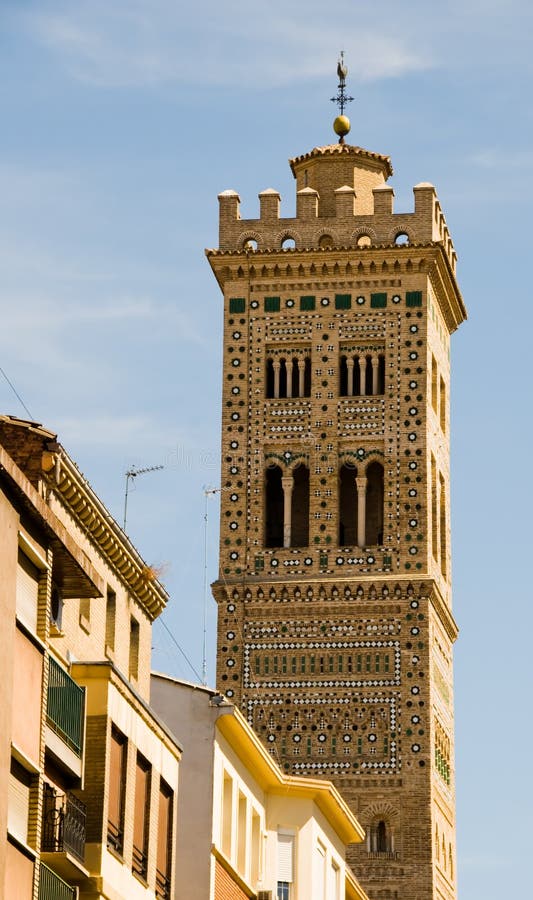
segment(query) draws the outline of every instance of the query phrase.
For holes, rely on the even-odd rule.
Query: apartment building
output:
[[[0,416],[0,596],[3,626],[0,632],[0,822],[8,841],[0,847],[0,883],[8,900],[149,900],[168,900],[174,892],[174,837],[176,825],[180,746],[149,706],[151,625],[167,604],[167,593],[79,471],[54,434],[35,423]]]
[[[314,778],[285,775],[237,708],[226,698],[212,690],[158,674],[153,674],[151,702],[164,721],[183,738],[183,756],[180,766],[180,805],[176,838],[176,857],[179,876],[175,883],[174,900],[325,900],[366,900],[366,895],[345,863],[346,845],[364,840],[364,831],[331,782]]]

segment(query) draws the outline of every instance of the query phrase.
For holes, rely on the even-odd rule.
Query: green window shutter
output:
[[[230,313],[236,314],[245,312],[245,298],[230,298],[229,305],[229,309]]]
[[[370,306],[373,308],[385,308],[387,305],[387,293],[372,293],[370,299]]]
[[[315,296],[300,296],[300,309],[304,311],[310,311],[315,310]]]
[[[410,291],[406,293],[406,307],[418,307],[422,306],[422,291]]]
[[[264,557],[262,556],[256,556],[255,559],[255,570],[258,571],[264,570]]]
[[[264,308],[266,312],[278,312],[280,309],[280,296],[276,297],[265,297],[264,302]]]
[[[335,308],[340,310],[351,309],[351,294],[335,294]]]

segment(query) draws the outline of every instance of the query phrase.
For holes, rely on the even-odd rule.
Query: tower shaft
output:
[[[385,183],[392,171],[389,158],[344,144],[316,149],[290,162],[297,184],[297,216],[286,220],[279,217],[279,194],[271,190],[260,193],[260,219],[241,220],[237,193],[220,194],[220,248],[206,253],[224,295],[224,335],[220,573],[213,589],[218,606],[217,686],[239,704],[262,739],[287,773],[321,775],[334,780],[367,830],[366,845],[354,848],[350,862],[371,898],[455,899],[455,846],[452,646],[458,632],[451,611],[449,480],[449,336],[467,315],[455,279],[456,254],[433,186],[416,185],[414,213],[394,214],[392,189]]]

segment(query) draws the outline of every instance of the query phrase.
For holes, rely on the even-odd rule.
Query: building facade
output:
[[[152,701],[156,710],[173,731],[183,736],[184,749],[180,769],[180,801],[176,842],[176,861],[179,877],[176,881],[175,900],[274,900],[278,895],[311,900],[368,900],[367,896],[345,864],[346,844],[363,840],[363,830],[334,786],[328,781],[284,774],[236,707],[215,691],[158,674],[152,674]]]
[[[180,747],[149,706],[151,623],[166,605],[167,594],[52,433],[38,425],[3,415],[0,419],[0,560],[2,573],[0,599],[5,617],[0,641],[2,677],[1,717],[0,819],[8,838],[0,856],[1,895],[12,900],[170,900],[174,887],[173,837],[175,832]]]
[[[219,248],[205,252],[224,296],[224,326],[220,572],[213,589],[218,606],[217,685],[237,704],[286,773],[332,778],[365,828],[367,841],[350,852],[349,860],[370,897],[382,900],[452,900],[456,897],[452,646],[458,633],[451,609],[449,477],[450,336],[467,315],[456,281],[456,253],[433,185],[424,182],[414,187],[414,211],[394,213],[390,158],[342,142],[310,151],[289,161],[296,181],[296,217],[280,218],[280,195],[270,188],[259,193],[260,218],[242,220],[235,191],[221,193]]]

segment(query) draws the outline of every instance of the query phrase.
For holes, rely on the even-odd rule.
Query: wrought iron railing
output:
[[[399,859],[400,855],[398,851],[388,850],[381,851],[367,851],[367,858],[372,859],[388,859],[390,860],[395,859]]]
[[[49,669],[47,717],[50,725],[74,751],[77,755],[81,757],[83,738],[84,704],[85,692],[51,656],[49,662]]]
[[[64,794],[45,783],[44,788],[44,797],[42,847],[42,852],[69,852],[82,862],[84,861],[86,830],[86,809],[85,804],[69,792]]]
[[[39,887],[39,900],[75,900],[77,892],[75,888],[69,885],[55,873],[41,862],[40,868]]]

